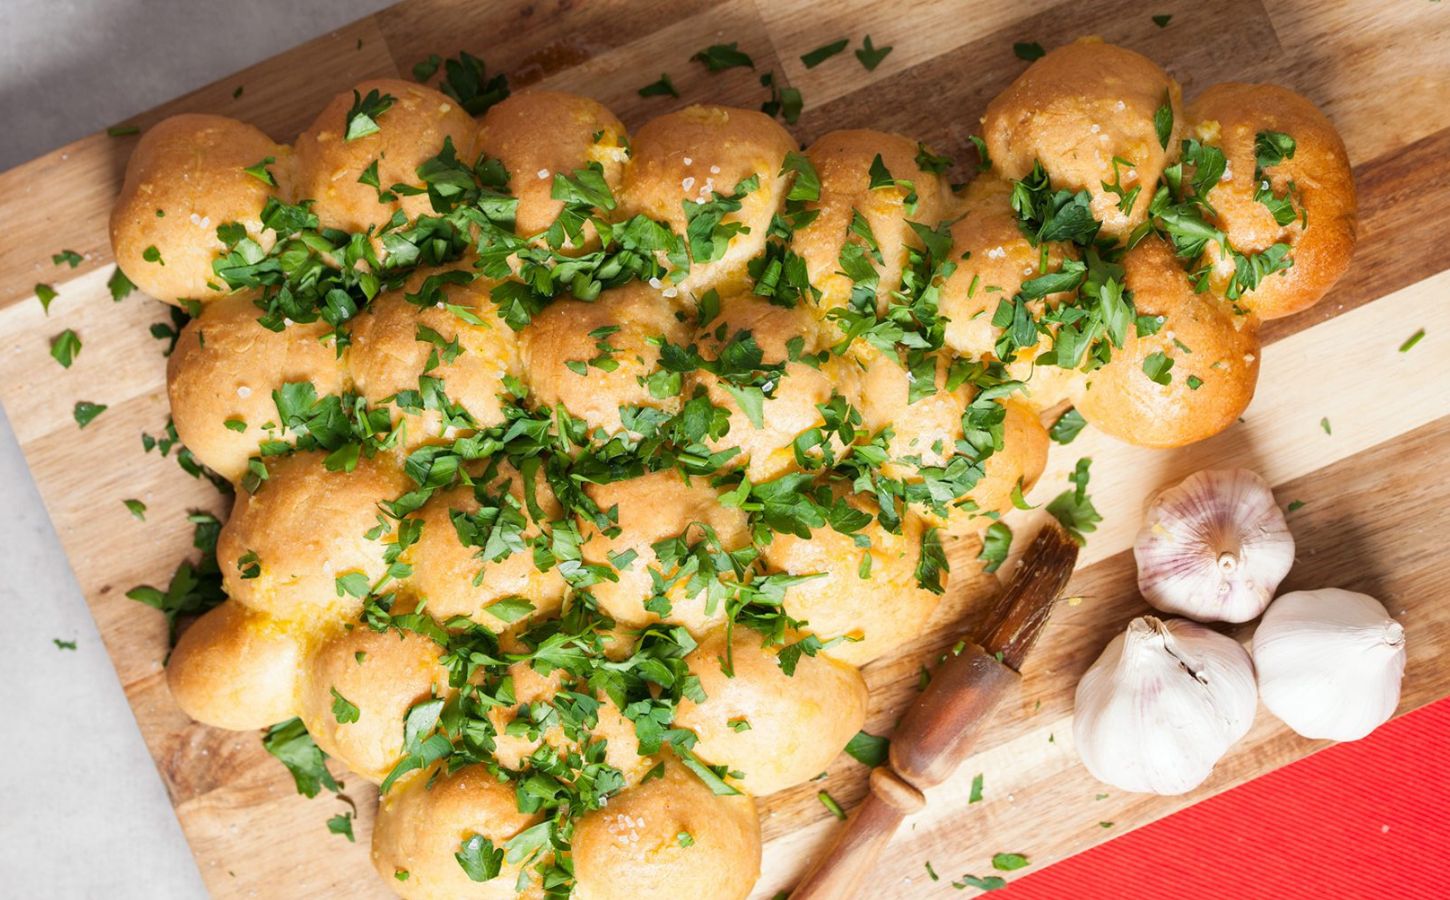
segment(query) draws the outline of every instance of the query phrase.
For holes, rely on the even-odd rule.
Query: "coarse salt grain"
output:
[[[1004,248],[1000,246],[987,250],[987,258],[996,259],[1004,258],[1006,254]]]
[[[537,173],[538,179],[542,180],[547,179],[550,175],[550,170],[546,168],[541,168]]]
[[[687,177],[682,180],[681,184],[684,191],[688,191],[692,189],[696,181],[696,180],[692,175],[691,177]]]
[[[718,165],[713,165],[709,167],[709,172],[712,174],[719,174],[721,170]]]
[[[648,281],[649,286],[657,290],[661,288],[662,284],[658,277],[651,277]]]
[[[678,288],[671,286],[662,291],[662,296],[669,298],[673,298],[678,296],[679,292]]]
[[[249,397],[252,392],[251,388],[245,385],[237,387],[236,392],[239,397],[244,399]]]
[[[691,157],[683,157],[683,164],[687,167],[691,166],[693,161]]]

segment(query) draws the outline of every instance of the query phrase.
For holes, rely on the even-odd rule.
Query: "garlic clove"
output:
[[[1264,703],[1270,712],[1303,737],[1348,741],[1362,738],[1389,719],[1397,708],[1407,653],[1403,626],[1390,617],[1381,603],[1368,595],[1337,589],[1285,593],[1268,608],[1253,638],[1252,651]]]
[[[1257,706],[1252,662],[1244,649],[1234,640],[1196,623],[1145,616],[1132,621],[1125,632],[1113,639],[1079,682],[1075,698],[1074,733],[1077,750],[1085,766],[1097,779],[1124,790],[1167,795],[1183,794],[1204,782],[1221,756],[1250,729]]]
[[[1202,470],[1154,497],[1135,542],[1139,589],[1149,604],[1160,611],[1187,616],[1200,621],[1245,622],[1261,614],[1294,562],[1294,541],[1270,488],[1260,476],[1248,469]]]

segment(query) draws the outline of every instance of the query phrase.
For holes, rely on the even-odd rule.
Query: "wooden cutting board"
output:
[[[1035,40],[1049,47],[1092,33],[1152,56],[1193,94],[1218,80],[1274,80],[1307,94],[1326,110],[1346,139],[1359,187],[1363,238],[1351,272],[1316,309],[1269,326],[1258,395],[1241,422],[1207,443],[1166,453],[1126,447],[1089,430],[1070,446],[1056,447],[1033,502],[1055,496],[1078,457],[1092,457],[1092,496],[1105,517],[1025,674],[1021,692],[1000,710],[977,754],[904,830],[876,877],[876,896],[938,895],[925,872],[989,874],[993,852],[1022,852],[1040,867],[1319,749],[1262,714],[1203,788],[1181,798],[1135,797],[1098,785],[1076,761],[1069,725],[1074,684],[1108,639],[1139,612],[1130,544],[1147,494],[1202,466],[1253,466],[1275,486],[1299,543],[1299,559],[1285,589],[1340,586],[1378,595],[1408,628],[1409,656],[1401,713],[1450,694],[1450,667],[1436,662],[1450,647],[1450,569],[1443,549],[1450,504],[1450,288],[1450,11],[1433,2],[1362,3],[1351,0],[1165,0],[1146,8],[1118,0],[889,3],[794,0],[652,0],[638,3],[409,0],[136,118],[141,128],[183,110],[229,114],[290,140],[335,93],[366,77],[403,75],[430,53],[474,52],[514,81],[593,95],[632,125],[691,101],[758,106],[762,71],[802,90],[806,109],[794,131],[804,143],[833,128],[870,127],[903,132],[960,157],[987,101],[1025,68],[1011,45]],[[112,270],[105,223],[134,139],[98,133],[0,176],[0,395],[210,889],[216,896],[386,896],[366,860],[374,792],[353,778],[346,787],[362,811],[355,846],[323,828],[341,802],[297,797],[285,770],[262,752],[257,735],[222,732],[189,722],[170,701],[161,667],[166,637],[161,617],[122,596],[135,584],[163,584],[191,544],[187,510],[226,511],[213,487],[141,445],[140,433],[160,434],[167,419],[162,348],[147,326],[170,320],[167,308],[138,294],[114,304],[104,286]],[[849,809],[863,794],[866,769],[844,756],[821,779],[761,802],[766,848],[760,897],[789,885],[837,823],[815,797],[825,789]],[[919,670],[964,631],[996,584],[973,564],[976,544],[954,546],[951,600],[914,645],[866,670],[874,697],[868,729],[885,734],[916,689]],[[894,51],[871,73],[846,52],[808,71],[799,55],[831,40],[866,36]],[[688,57],[708,44],[733,41],[754,57],[757,69],[709,75]],[[74,367],[64,371],[48,356],[49,339],[71,327],[85,344]],[[639,98],[636,90],[669,72],[682,98]],[[78,431],[71,409],[80,399],[110,406],[90,427]],[[37,282],[60,291],[47,317],[35,298]],[[135,521],[121,502],[132,497],[148,504],[147,522]],[[85,256],[74,270],[50,260],[66,248]],[[968,806],[970,781],[984,774],[983,801]],[[1400,344],[1422,328],[1424,340],[1404,354]]]

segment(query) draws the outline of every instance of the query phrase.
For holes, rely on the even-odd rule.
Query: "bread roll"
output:
[[[1253,316],[1235,314],[1214,295],[1196,293],[1169,246],[1158,238],[1149,237],[1128,253],[1124,261],[1127,289],[1132,291],[1139,316],[1163,316],[1163,325],[1153,336],[1141,337],[1130,327],[1124,348],[1113,350],[1111,362],[1090,375],[1076,400],[1078,411],[1091,423],[1118,439],[1146,447],[1177,447],[1203,440],[1228,427],[1241,415],[1251,400],[1258,375],[1260,349]],[[1153,382],[1143,367],[1154,353],[1173,360],[1167,385]]]
[[[565,593],[565,582],[556,567],[540,572],[534,561],[531,548],[525,546],[497,559],[484,559],[484,547],[463,545],[453,519],[455,513],[471,515],[484,508],[478,493],[510,517],[522,516],[521,540],[533,540],[541,531],[529,508],[522,476],[508,463],[499,464],[495,477],[476,491],[465,484],[433,496],[415,516],[425,523],[420,538],[405,554],[404,559],[414,567],[408,586],[434,617],[444,620],[463,615],[495,631],[521,626],[534,619],[558,612]],[[563,511],[541,474],[534,484],[534,500],[550,522],[560,517]],[[535,609],[522,618],[509,621],[488,612],[496,602],[510,598],[521,598],[530,602]],[[479,537],[487,543],[487,529]]]
[[[1346,271],[1356,242],[1357,210],[1354,184],[1346,149],[1336,129],[1311,101],[1288,89],[1274,85],[1225,83],[1211,86],[1188,107],[1194,136],[1223,150],[1228,163],[1223,179],[1209,191],[1208,199],[1217,214],[1214,221],[1239,253],[1259,253],[1276,243],[1288,243],[1293,267],[1266,276],[1257,288],[1239,297],[1238,304],[1265,320],[1289,315],[1315,304]],[[1289,193],[1303,216],[1280,226],[1267,206],[1255,199],[1256,137],[1261,132],[1283,132],[1295,141],[1295,154],[1264,170],[1273,193],[1279,198]],[[1236,266],[1216,242],[1210,242],[1204,261],[1213,265],[1211,284],[1220,295],[1226,291]]]
[[[396,200],[379,199],[379,190],[358,180],[375,160],[379,186],[385,191],[395,184],[423,187],[417,168],[442,152],[446,138],[452,142],[457,158],[466,165],[472,165],[475,123],[453,99],[422,85],[397,79],[372,79],[358,84],[354,89],[337,94],[296,141],[295,198],[314,201],[313,209],[322,225],[358,233],[383,226],[400,209],[410,220],[434,212],[427,194],[407,195],[395,192]],[[372,117],[378,130],[348,141],[349,115],[360,98],[365,100],[376,90],[380,99],[393,98],[387,109]]]
[[[706,698],[701,704],[686,698],[679,703],[674,725],[692,730],[699,739],[694,751],[704,761],[743,773],[736,783],[751,794],[761,797],[808,780],[823,771],[864,724],[868,700],[866,684],[856,668],[823,656],[800,656],[792,675],[784,674],[777,662],[778,648],[763,647],[761,634],[737,624],[729,641],[723,628],[711,632],[686,658],[690,673],[698,677]],[[730,672],[725,670],[728,646]]]
[[[307,452],[271,459],[267,465],[269,477],[255,493],[239,488],[232,513],[222,529],[216,549],[227,595],[251,608],[282,620],[312,627],[343,617],[356,617],[364,601],[339,590],[335,579],[348,573],[362,573],[372,585],[383,575],[386,532],[375,541],[365,535],[378,526],[380,502],[397,498],[412,485],[388,456],[361,457],[354,472],[328,471],[323,464],[325,453]]]
[[[682,897],[745,898],[759,876],[761,844],[754,802],[748,795],[718,796],[673,757],[665,757],[662,774],[614,797],[607,807],[586,814],[577,823],[572,846],[576,879],[575,896],[582,900],[669,900]]]
[[[360,624],[348,624],[320,643],[308,656],[303,667],[298,713],[319,747],[345,764],[350,770],[375,783],[381,782],[401,758],[404,744],[403,721],[409,709],[419,702],[449,693],[447,670],[438,662],[443,649],[430,638],[411,632],[377,631]],[[357,720],[348,722],[347,704],[355,708]]]
[[[772,217],[783,201],[786,178],[781,171],[785,155],[796,147],[795,141],[774,119],[758,112],[714,106],[692,106],[648,121],[633,137],[631,158],[625,169],[620,211],[625,218],[639,213],[667,224],[676,234],[687,235],[692,204],[713,204],[715,194],[731,197],[752,177],[759,184],[739,198],[740,209],[723,213],[721,225],[741,224],[745,229],[730,237],[717,257],[714,250],[692,260],[688,276],[678,282],[680,291],[697,296],[714,287],[726,293],[745,284],[747,263],[763,249]]]
[[[180,637],[167,665],[166,676],[173,697],[186,715],[211,726],[237,731],[260,729],[295,716],[302,636],[268,616],[255,613],[231,599],[199,617]]]
[[[610,110],[590,98],[558,92],[531,90],[513,95],[491,107],[480,122],[476,143],[477,151],[500,161],[510,175],[509,190],[518,200],[515,222],[518,235],[531,236],[546,231],[556,220],[565,203],[552,197],[555,175],[567,176],[591,163],[597,163],[606,184],[617,198],[620,191],[624,162],[628,157],[628,137],[623,126]],[[583,248],[597,245],[597,236],[591,223],[585,225]]]
[[[806,208],[818,211],[815,220],[794,233],[790,247],[805,261],[812,285],[822,292],[818,308],[821,314],[848,303],[853,283],[842,270],[841,253],[847,242],[867,247],[862,237],[849,231],[855,216],[860,213],[879,248],[879,262],[870,253],[870,261],[879,278],[877,293],[878,311],[884,309],[891,291],[899,288],[910,248],[922,248],[922,243],[907,222],[917,222],[933,228],[946,216],[947,189],[940,176],[917,167],[917,143],[899,135],[869,130],[845,130],[826,133],[805,152],[820,178],[820,200],[806,203]],[[878,155],[893,180],[893,184],[872,188],[872,165]],[[915,193],[915,209],[908,209],[905,200]],[[839,340],[839,331],[832,326],[832,341]]]
[[[489,298],[489,283],[481,280],[462,285],[427,281],[437,273],[420,273],[411,278],[405,288],[380,295],[351,324],[353,342],[347,359],[358,390],[374,407],[404,391],[419,393],[422,376],[440,380],[448,401],[462,408],[481,429],[503,423],[505,379],[522,374],[517,335],[498,315],[497,307]],[[443,432],[443,413],[432,409],[405,409],[393,401],[394,419],[405,421],[406,447],[438,439]],[[484,324],[474,324],[447,307],[458,306]],[[426,303],[433,290],[419,294],[425,286],[436,287],[440,298]],[[465,426],[446,432],[467,431]]]
[[[923,467],[942,467],[957,451],[956,444],[963,436],[963,417],[972,394],[971,387],[964,384],[947,391],[949,360],[945,355],[936,355],[933,367],[927,373],[934,381],[933,391],[911,401],[910,392],[922,374],[909,372],[898,360],[883,356],[868,364],[864,375],[861,408],[863,426],[873,434],[889,428],[892,436],[886,444],[891,458],[882,466],[883,473],[892,478],[910,481],[920,480],[919,469]]]
[[[920,633],[938,604],[938,596],[919,586],[915,575],[924,525],[915,515],[906,515],[899,534],[889,532],[875,519],[857,534],[869,540],[869,548],[858,547],[853,535],[841,534],[828,525],[813,529],[809,539],[779,532],[761,552],[769,569],[793,575],[819,575],[786,591],[783,607],[792,618],[804,621],[801,632],[815,634],[824,641],[839,637],[849,638],[822,651],[833,658],[859,667],[896,648]],[[874,515],[878,509],[866,496],[852,495],[851,504]],[[869,574],[862,576],[863,559],[869,557]]]
[[[473,882],[456,857],[464,843],[478,834],[499,849],[508,840],[540,820],[540,815],[518,812],[513,783],[499,781],[484,765],[472,765],[451,773],[439,769],[418,772],[400,782],[381,798],[372,838],[371,857],[375,870],[394,891],[407,900],[513,900],[521,866],[504,861],[499,875],[484,882]],[[523,896],[541,896],[536,889]]]
[[[714,452],[736,447],[739,451],[729,464],[746,464],[746,476],[755,482],[770,480],[797,467],[793,442],[802,433],[823,424],[824,418],[818,406],[830,402],[834,394],[842,394],[852,406],[859,405],[859,366],[834,354],[821,361],[814,356],[823,349],[815,317],[803,307],[785,308],[750,294],[737,294],[722,300],[720,316],[705,325],[697,337],[701,354],[709,360],[719,359],[728,347],[740,347],[746,333],[760,349],[764,366],[784,366],[784,371],[773,379],[773,394],[763,400],[759,426],[753,423],[724,379],[703,369],[685,377],[685,396],[691,396],[696,385],[706,388],[711,403],[729,412],[729,431],[722,438],[705,442]],[[833,441],[834,453],[841,453],[841,441]]]
[[[244,170],[272,156],[278,161],[269,167],[278,180],[286,177],[290,151],[253,126],[219,115],[181,114],[163,120],[143,133],[126,169],[126,177],[110,218],[111,243],[117,265],[136,286],[155,298],[174,304],[184,300],[208,303],[224,295],[228,289],[224,281],[213,273],[212,263],[226,250],[215,229],[230,223],[239,223],[264,250],[271,248],[276,236],[262,228],[261,213],[268,198],[276,195],[278,189]]]
[[[633,282],[626,286],[603,292],[595,302],[559,299],[534,318],[521,334],[524,365],[530,377],[530,397],[537,406],[562,405],[571,415],[583,420],[591,431],[599,429],[610,435],[624,429],[620,411],[627,407],[655,408],[671,414],[679,410],[680,398],[675,393],[656,397],[643,380],[658,372],[659,340],[684,344],[687,332],[676,304],[645,283]]]
[[[167,383],[173,421],[179,437],[201,462],[232,482],[240,481],[263,439],[286,439],[272,393],[288,383],[310,382],[319,396],[344,393],[346,376],[331,335],[333,329],[324,322],[296,323],[277,333],[257,323],[261,311],[244,295],[227,295],[207,304],[202,315],[185,325],[167,365]]]
[[[586,493],[616,527],[603,531],[591,522],[581,527],[583,558],[590,564],[615,566],[612,560],[633,552],[635,557],[617,567],[618,581],[603,581],[590,588],[602,610],[625,626],[638,628],[659,620],[683,625],[694,634],[702,634],[725,616],[723,602],[708,610],[705,593],[688,596],[686,583],[671,584],[665,595],[671,610],[666,615],[646,608],[655,590],[651,570],[668,579],[675,567],[661,564],[653,545],[663,540],[681,536],[690,544],[707,538],[703,526],[711,528],[725,550],[739,549],[750,542],[744,511],[719,505],[719,491],[703,478],[686,479],[679,471],[670,469],[623,481],[586,486]]]
[[[1124,237],[1145,220],[1157,181],[1165,167],[1176,158],[1183,121],[1179,85],[1152,61],[1135,52],[1087,37],[1053,50],[1035,62],[987,106],[982,132],[994,167],[1005,179],[1023,180],[1040,160],[1054,188],[1089,192],[1092,208],[1105,236]],[[1166,103],[1172,107],[1173,123],[1167,141],[1160,141],[1155,125],[1155,113]],[[1104,184],[1117,184],[1124,192],[1142,188],[1126,211],[1118,205],[1125,198],[1104,188]],[[1114,169],[1114,157],[1122,161]]]
[[[1011,183],[986,173],[973,180],[963,194],[958,219],[951,229],[954,269],[941,286],[938,312],[948,319],[944,335],[945,345],[957,354],[970,359],[997,359],[995,345],[1004,330],[992,323],[1000,304],[1018,294],[1025,282],[1044,274],[1060,271],[1063,261],[1080,257],[1077,248],[1070,243],[1051,241],[1045,243],[1047,264],[1041,272],[1042,247],[1034,247],[1018,226],[1018,217],[1010,205]],[[1054,366],[1036,366],[1035,358],[1052,347],[1052,336],[1043,333],[1035,346],[1020,349],[1007,367],[1010,377],[1027,382],[1027,390],[1018,398],[1038,411],[1053,406],[1068,396],[1077,373]],[[1044,311],[1072,298],[1064,291],[1027,302],[1034,318],[1040,319]]]

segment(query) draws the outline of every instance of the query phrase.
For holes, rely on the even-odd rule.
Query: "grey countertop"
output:
[[[0,410],[0,542],[5,551],[4,575],[0,580],[0,858],[0,895],[19,898],[187,898],[205,896],[204,887],[120,686],[5,416]],[[0,171],[389,5],[389,0],[9,0],[0,0]]]

